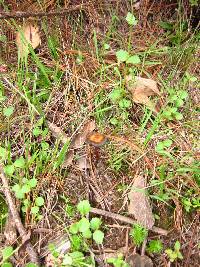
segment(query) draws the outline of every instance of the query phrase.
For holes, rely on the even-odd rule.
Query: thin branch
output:
[[[133,224],[137,223],[137,221],[131,218],[114,213],[107,211],[95,208],[92,208],[91,211],[92,213],[100,215],[114,219],[118,220],[125,223],[133,225]],[[167,235],[168,233],[168,231],[161,228],[159,228],[155,226],[153,226],[152,229],[148,229],[150,230],[157,233],[161,235]]]
[[[69,13],[73,11],[81,10],[87,7],[89,5],[84,4],[80,4],[69,8],[68,9],[64,9],[56,11],[44,12],[37,12],[33,13],[31,12],[27,12],[17,11],[16,13],[4,12],[0,12],[0,19],[4,19],[19,18],[39,17],[59,16],[64,16]]]
[[[25,229],[22,223],[13,199],[12,196],[9,186],[8,181],[4,173],[2,165],[0,163],[0,177],[2,181],[3,187],[3,191],[5,196],[11,213],[15,224],[18,231],[22,239],[23,244],[25,241],[26,243],[26,250],[29,256],[31,261],[39,266],[40,266],[40,262],[37,254],[34,249],[32,245],[27,239],[27,238],[29,235]]]

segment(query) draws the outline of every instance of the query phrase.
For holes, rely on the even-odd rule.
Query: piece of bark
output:
[[[148,196],[145,188],[146,184],[145,180],[143,176],[137,175],[139,176],[136,176],[130,192],[129,194],[129,198],[130,202],[128,209],[129,214],[133,214],[138,223],[142,225],[144,227],[148,229],[152,229],[153,225],[154,225],[155,221],[150,203],[150,200]]]
[[[15,223],[12,216],[11,211],[9,211],[5,226],[4,233],[4,235],[6,239],[6,245],[12,245],[16,242],[17,238],[17,232]]]
[[[151,259],[147,256],[141,256],[138,254],[133,254],[135,255],[131,255],[127,258],[126,262],[127,260],[127,262],[130,266],[131,267],[153,267],[153,263]]]
[[[56,250],[57,251],[61,254],[65,254],[70,248],[71,247],[71,243],[70,243],[68,234],[62,234],[62,233],[58,235],[53,239],[51,239],[49,240],[47,245],[41,249],[41,252],[40,257],[43,258],[52,253],[50,252],[49,248],[49,245],[52,244],[55,246]]]

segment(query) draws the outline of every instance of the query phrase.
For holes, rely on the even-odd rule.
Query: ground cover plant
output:
[[[140,266],[200,266],[199,254],[200,242],[199,236],[200,180],[199,147],[199,39],[199,1],[141,1],[80,1],[32,0],[26,1],[0,0],[0,187],[0,265],[5,267],[14,266],[36,267],[41,266],[112,266],[117,267]]]

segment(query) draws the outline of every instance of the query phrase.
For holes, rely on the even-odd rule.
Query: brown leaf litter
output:
[[[127,88],[132,94],[133,100],[136,103],[144,104],[145,105],[150,109],[154,111],[156,111],[155,105],[149,98],[149,96],[153,96],[157,95],[160,96],[160,92],[157,85],[157,82],[151,79],[144,78],[137,76],[128,75],[125,77]]]

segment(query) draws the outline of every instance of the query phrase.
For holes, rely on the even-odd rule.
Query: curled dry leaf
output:
[[[81,156],[78,160],[77,158],[77,166],[79,169],[79,170],[83,171],[89,168],[89,165],[88,160],[86,155]]]
[[[28,45],[30,44],[33,48],[34,49],[38,47],[40,45],[41,41],[39,30],[38,26],[33,25],[29,24],[27,24],[25,25],[19,29],[19,30],[16,34],[16,42],[19,52],[21,58],[25,57],[28,55],[29,51]]]
[[[145,187],[146,185],[145,180],[143,176],[138,175],[135,178],[133,185],[129,194],[129,199],[130,203],[128,209],[129,214],[133,214],[138,223],[147,228],[147,229],[151,229],[154,225],[155,221],[152,211],[149,198],[146,193]]]
[[[135,77],[131,75],[127,75],[126,77],[126,81],[127,89],[131,92],[133,97],[133,101],[136,103],[140,103],[145,105],[152,110],[155,111],[155,106],[153,102],[149,99],[149,96],[158,95],[160,95],[159,88],[158,90],[157,82],[151,79],[144,78],[136,76]]]
[[[76,135],[75,136],[72,140],[70,147],[76,149],[81,148],[85,142],[89,133],[93,131],[95,128],[95,121],[93,120],[91,120],[87,122],[83,127],[80,132]]]
[[[89,120],[82,128],[78,134],[74,136],[70,145],[69,150],[64,161],[62,165],[62,168],[66,168],[71,165],[72,162],[74,157],[74,149],[77,149],[82,147],[86,141],[88,134],[94,130],[95,128],[95,121],[93,120]]]
[[[63,132],[61,128],[55,125],[55,124],[48,121],[47,122],[48,126],[50,130],[51,131],[53,136],[57,139],[60,139],[63,144],[67,143],[70,140],[68,136]]]

